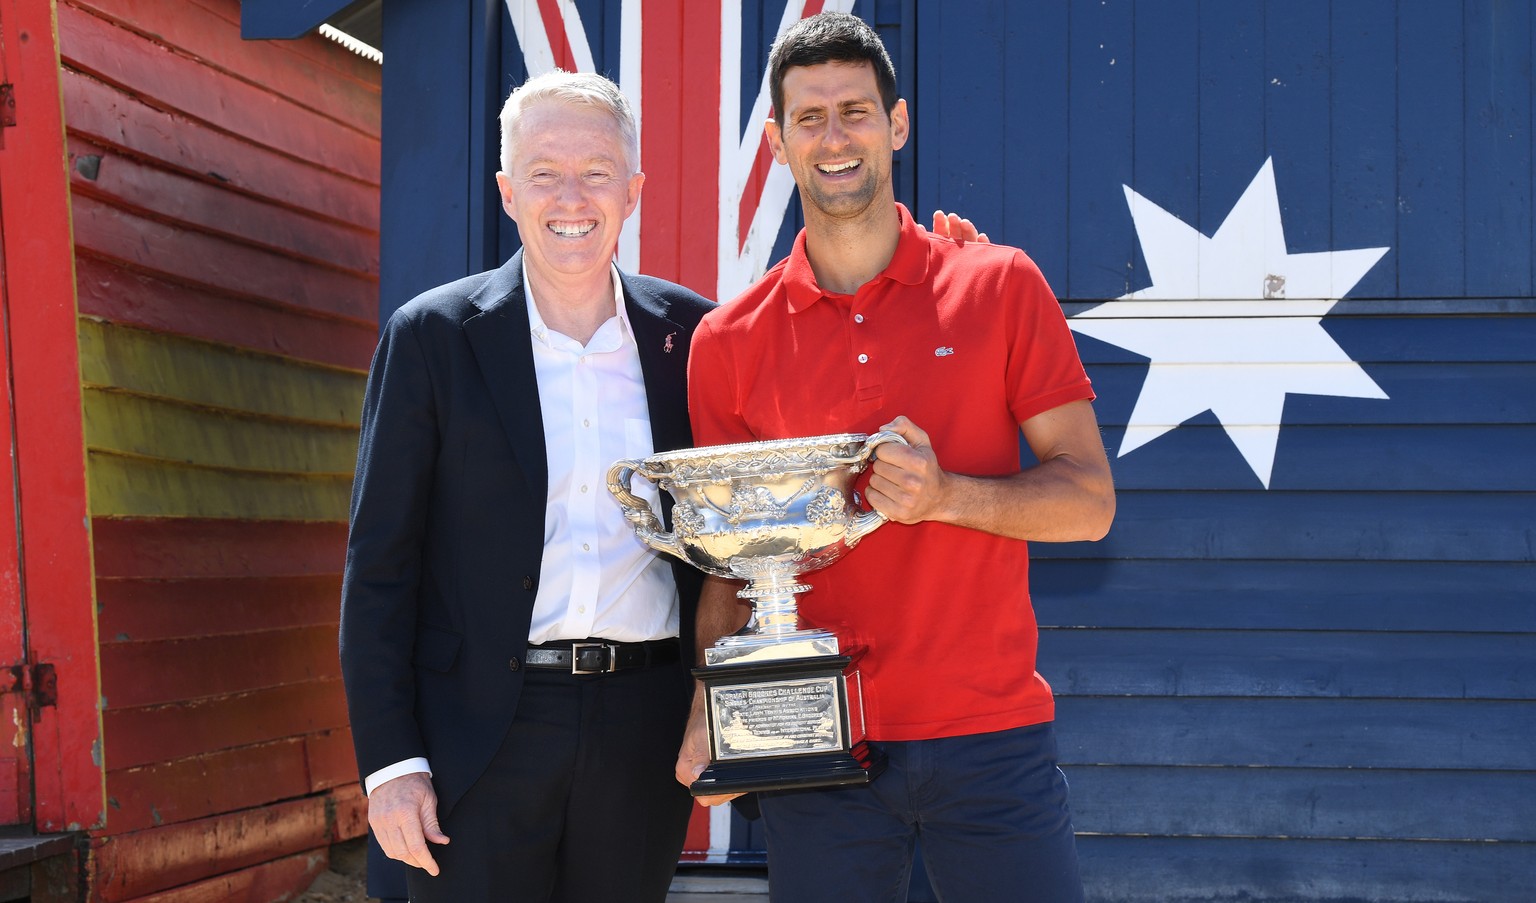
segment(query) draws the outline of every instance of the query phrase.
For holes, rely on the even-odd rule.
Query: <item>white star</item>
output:
[[[1287,393],[1385,399],[1386,395],[1321,326],[1321,318],[1389,249],[1377,248],[1295,254],[1287,253],[1271,160],[1267,160],[1214,235],[1209,238],[1124,185],[1124,189],[1153,285],[1073,316],[1072,329],[1152,359],[1116,457],[1126,455],[1206,410],[1211,411],[1265,487],[1269,486]]]

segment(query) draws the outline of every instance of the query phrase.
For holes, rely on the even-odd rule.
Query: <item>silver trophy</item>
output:
[[[845,434],[687,449],[616,462],[608,472],[608,485],[640,539],[653,549],[674,555],[710,574],[747,581],[738,595],[753,605],[750,619],[742,629],[717,641],[705,654],[705,667],[693,671],[705,686],[712,763],[690,788],[697,795],[860,783],[871,779],[870,763],[865,746],[857,672],[844,673],[849,663],[832,631],[806,627],[799,617],[797,595],[813,589],[798,578],[835,562],[887,519],[877,511],[860,513],[853,504],[853,484],[880,444],[906,441],[892,431],[873,434]],[[649,504],[631,491],[636,474],[672,495],[672,532],[666,532]]]

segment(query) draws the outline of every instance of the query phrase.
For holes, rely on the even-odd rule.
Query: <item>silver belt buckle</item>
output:
[[[615,670],[616,660],[616,647],[612,645],[603,643],[572,643],[572,675],[608,673]],[[595,669],[583,669],[579,667],[582,649],[602,649],[607,651],[607,664]]]

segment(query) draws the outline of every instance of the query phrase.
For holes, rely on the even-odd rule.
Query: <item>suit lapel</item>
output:
[[[668,318],[668,306],[665,300],[640,286],[621,272],[620,277],[628,315],[637,342],[651,420],[653,447],[660,452],[691,446],[692,440],[687,410],[686,377],[687,352],[689,335],[680,325]]]
[[[522,255],[521,250],[491,276],[477,293],[468,300],[482,312],[465,321],[463,327],[518,464],[526,479],[530,498],[541,504],[548,494],[548,466],[536,374],[533,361],[522,269]]]

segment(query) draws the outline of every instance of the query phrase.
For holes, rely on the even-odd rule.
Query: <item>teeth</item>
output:
[[[584,236],[595,228],[595,222],[578,224],[570,224],[550,223],[548,228],[557,234],[566,237],[577,237]]]
[[[821,164],[817,167],[825,173],[832,174],[849,170],[858,166],[861,161],[855,160],[844,163],[836,164]]]

